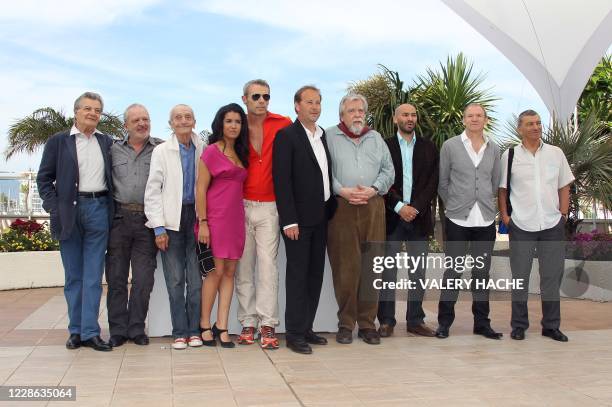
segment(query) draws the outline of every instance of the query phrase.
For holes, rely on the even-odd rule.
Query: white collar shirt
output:
[[[309,130],[302,124],[312,148],[321,171],[324,190],[324,200],[327,201],[331,195],[329,178],[328,173],[328,164],[324,146],[322,141],[323,131],[318,125],[315,125],[316,129],[314,133]]]
[[[574,177],[564,154],[560,148],[542,142],[534,155],[521,144],[514,148],[514,154],[511,177],[510,200],[512,207],[511,217],[513,224],[524,231],[533,232],[549,229],[556,226],[562,217],[559,206],[559,190],[574,181]],[[501,175],[500,188],[506,188],[507,181],[508,150],[503,155],[501,161]]]
[[[467,218],[468,219],[449,219],[454,223],[463,227],[485,227],[490,225],[495,221],[486,221],[484,218],[477,202],[476,202],[472,208]],[[479,151],[477,153],[473,147],[470,139],[464,131],[461,135],[461,140],[474,166],[477,167],[483,158],[489,139],[486,135],[483,134],[484,142]]]
[[[98,192],[108,190],[106,183],[105,172],[105,165],[102,151],[95,134],[101,132],[96,129],[93,134],[89,137],[83,134],[74,126],[70,130],[70,135],[75,137],[79,175],[78,188],[78,192]]]

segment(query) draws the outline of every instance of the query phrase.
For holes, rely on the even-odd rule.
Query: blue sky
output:
[[[50,106],[71,115],[74,98],[86,90],[98,91],[105,99],[105,110],[120,114],[130,103],[139,102],[148,107],[151,115],[153,135],[166,139],[170,133],[167,123],[169,110],[177,103],[186,103],[194,107],[198,131],[208,128],[217,109],[224,104],[240,101],[243,83],[254,78],[265,78],[271,85],[271,110],[294,117],[292,98],[296,89],[305,84],[315,83],[323,93],[323,112],[319,123],[324,127],[338,123],[338,103],[350,82],[366,78],[376,72],[379,62],[398,72],[407,85],[428,66],[435,66],[449,55],[462,51],[474,62],[475,70],[488,74],[485,84],[500,98],[494,115],[502,121],[528,107],[541,112],[544,120],[548,117],[544,105],[524,76],[498,51],[477,32],[439,1],[416,1],[372,0],[294,2],[277,0],[241,1],[212,0],[167,2],[154,0],[57,1],[49,2],[22,0],[3,5],[0,24],[0,150],[5,151],[9,124],[40,107]],[[0,157],[0,171],[20,171],[39,168],[39,153],[31,155],[20,154],[7,161]]]

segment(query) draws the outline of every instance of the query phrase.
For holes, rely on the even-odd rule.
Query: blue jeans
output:
[[[193,204],[182,206],[180,227],[179,231],[166,230],[169,240],[167,250],[161,252],[165,279],[169,297],[172,326],[172,334],[174,338],[182,338],[200,335],[201,294],[202,280],[198,266],[196,250],[196,240],[194,231],[195,219],[195,209]]]
[[[65,281],[64,292],[68,307],[69,327],[70,334],[81,334],[81,340],[87,340],[100,334],[100,327],[98,323],[99,309],[102,290],[101,282],[104,269],[104,259],[109,234],[108,197],[91,198],[79,197],[78,201],[76,222],[70,237],[60,241],[60,252],[65,272]]]

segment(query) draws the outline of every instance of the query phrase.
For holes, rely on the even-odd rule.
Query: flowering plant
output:
[[[35,221],[16,219],[10,226],[10,228],[3,232],[0,236],[0,252],[40,251],[51,251],[59,249],[59,243],[51,237],[47,222],[40,224]]]
[[[588,233],[577,233],[572,241],[568,242],[567,251],[570,256],[576,259],[593,260],[612,260],[612,234],[599,232],[596,229]]]

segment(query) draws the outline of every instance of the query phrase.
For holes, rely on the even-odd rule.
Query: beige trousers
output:
[[[278,312],[278,294],[279,276],[277,266],[277,258],[279,242],[279,220],[275,202],[261,202],[244,200],[245,210],[246,234],[245,248],[241,259],[238,264],[235,277],[235,286],[238,303],[238,319],[243,327],[274,326],[279,325]]]

